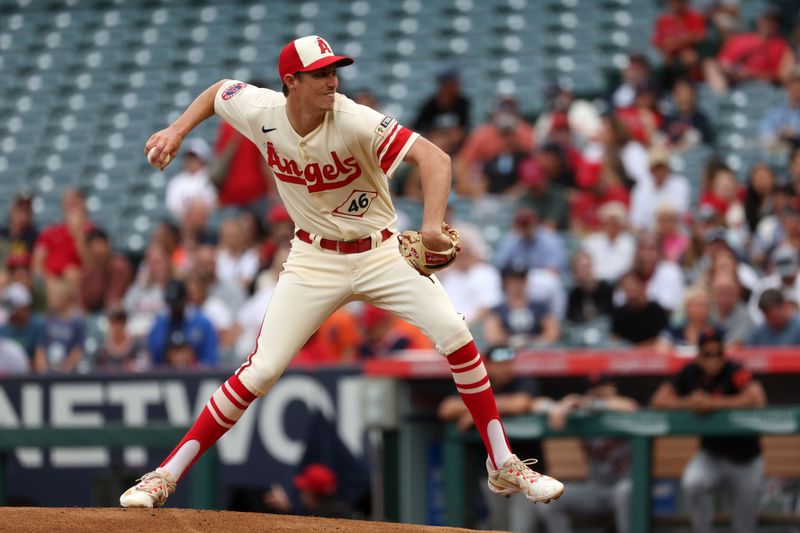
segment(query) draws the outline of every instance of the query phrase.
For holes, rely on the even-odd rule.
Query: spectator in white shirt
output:
[[[486,261],[486,248],[479,234],[474,234],[470,231],[460,231],[462,250],[452,267],[440,272],[437,276],[451,299],[456,310],[464,316],[467,324],[474,324],[480,322],[491,308],[501,303],[502,299],[501,277],[497,269]]]
[[[602,231],[591,234],[584,238],[582,248],[591,256],[596,279],[608,282],[613,285],[625,272],[629,271],[632,265],[636,246],[635,238],[626,231],[627,213],[625,205],[620,202],[610,202],[603,205],[599,211],[599,216],[603,226]]]
[[[257,249],[253,246],[247,247],[245,230],[241,218],[230,218],[223,222],[220,231],[220,240],[217,253],[216,270],[217,277],[221,280],[227,280],[235,282],[248,290],[259,270],[260,263]]]
[[[752,320],[755,325],[760,325],[764,323],[764,315],[758,304],[760,297],[766,289],[780,289],[786,301],[800,308],[800,260],[797,249],[787,245],[783,245],[772,254],[772,273],[758,281],[753,288],[748,305],[748,311]]]
[[[685,287],[685,280],[682,270],[676,263],[663,260],[660,246],[654,234],[646,233],[639,238],[634,260],[633,271],[646,285],[646,293],[649,299],[657,303],[669,313],[680,308],[683,302],[683,295]]]
[[[651,231],[654,230],[656,210],[663,205],[671,205],[680,216],[688,211],[690,200],[690,188],[688,180],[682,176],[672,173],[669,163],[668,154],[663,148],[655,148],[650,151],[649,162],[651,179],[638,181],[633,189],[631,200],[631,226],[637,230]]]
[[[182,171],[171,179],[168,185],[166,195],[166,204],[167,208],[176,220],[181,220],[188,205],[199,199],[212,208],[217,202],[217,194],[216,190],[209,180],[207,164],[211,156],[211,149],[208,143],[200,138],[191,138],[184,143],[184,153]]]

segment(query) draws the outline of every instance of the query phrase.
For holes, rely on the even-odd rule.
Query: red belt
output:
[[[350,254],[361,253],[372,249],[372,237],[368,236],[356,240],[344,241],[335,240],[324,238],[319,238],[319,243],[320,247],[327,250],[336,251],[342,254]],[[313,239],[310,233],[302,229],[298,229],[295,234],[299,239],[309,244],[313,244]],[[381,242],[385,241],[393,235],[392,231],[384,228],[381,232]]]

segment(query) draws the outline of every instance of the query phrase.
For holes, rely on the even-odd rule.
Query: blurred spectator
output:
[[[706,59],[704,66],[705,79],[711,88],[719,94],[724,94],[732,84],[753,80],[776,82],[780,80],[781,68],[790,52],[787,41],[779,34],[780,24],[780,11],[771,6],[757,20],[755,33],[741,33],[733,35],[725,42],[716,59]]]
[[[649,298],[645,290],[645,284],[639,276],[632,272],[623,276],[619,282],[619,286],[624,296],[624,304],[615,307],[612,314],[612,322],[611,333],[618,339],[629,342],[637,346],[644,346],[651,347],[660,343],[660,335],[664,334],[669,322],[667,311],[654,301]]]
[[[166,309],[164,298],[164,290],[167,284],[172,277],[172,271],[168,256],[163,249],[156,245],[151,245],[145,253],[144,260],[140,265],[134,283],[128,288],[123,301],[123,305],[129,316],[128,331],[134,337],[139,338],[143,337],[151,330],[157,315]]]
[[[0,294],[0,305],[8,314],[8,321],[0,327],[0,337],[8,338],[17,342],[23,349],[29,359],[33,360],[38,342],[42,335],[44,320],[42,316],[32,310],[32,297],[30,291],[23,285],[17,282],[12,282],[5,287]]]
[[[769,288],[762,293],[758,300],[759,309],[763,313],[764,321],[753,329],[747,344],[753,346],[800,346],[800,316],[796,302],[787,300],[782,292],[776,288]]]
[[[209,180],[207,165],[211,156],[211,148],[206,141],[201,138],[190,138],[183,145],[183,153],[182,170],[169,181],[166,192],[166,207],[176,220],[182,219],[188,206],[194,201],[199,199],[211,207],[215,206],[217,199],[217,192]]]
[[[800,246],[800,197],[795,194],[791,184],[776,187],[773,197],[773,210],[769,213],[764,215],[759,222],[750,242],[749,258],[752,263],[761,268],[766,268],[770,254],[786,239],[787,232],[793,236],[788,242],[797,242]]]
[[[238,132],[225,121],[220,121],[220,126],[214,145],[214,157],[209,167],[209,178],[218,191],[218,204],[224,207],[231,206],[256,208],[259,212],[263,211],[266,197],[273,193],[275,187],[270,185],[272,180],[272,173],[260,151],[259,147]],[[256,81],[252,84],[259,87],[265,87],[263,83]]]
[[[617,533],[629,533],[629,503],[632,486],[630,478],[630,445],[627,440],[620,438],[596,437],[581,440],[589,471],[586,481],[570,483],[570,496],[564,495],[545,510],[545,523],[550,533],[572,533],[571,516],[595,515],[613,512]],[[550,427],[557,430],[563,429],[571,413],[633,412],[638,409],[637,401],[620,395],[612,377],[601,375],[588,380],[588,387],[583,394],[570,394],[561,399],[548,413],[548,422]]]
[[[479,233],[473,231],[466,227],[454,226],[459,228],[461,235],[461,252],[452,266],[436,275],[443,287],[450,297],[455,309],[464,316],[467,324],[475,324],[481,322],[488,310],[502,301],[501,279],[498,270],[486,261],[486,245]]]
[[[724,332],[724,342],[730,346],[740,346],[748,340],[752,329],[752,322],[746,307],[742,299],[742,288],[735,275],[720,272],[711,278],[710,289],[712,309],[712,319]]]
[[[196,362],[206,366],[215,366],[218,361],[218,338],[211,323],[200,311],[188,305],[187,289],[182,281],[170,280],[164,290],[164,298],[169,311],[158,316],[148,336],[148,344],[153,363],[157,365],[164,364],[175,367],[191,366],[194,360],[190,355],[196,357]]]
[[[662,258],[661,249],[657,240],[653,234],[643,234],[639,239],[634,260],[633,270],[646,285],[647,297],[656,302],[668,312],[675,310],[682,304],[685,284],[683,272],[677,264],[666,261]]]
[[[752,488],[761,486],[763,475],[763,462],[759,437],[702,437],[700,450],[690,461],[683,472],[681,486],[693,531],[701,532],[711,531],[714,512],[713,500],[716,489],[727,488],[732,496],[731,509],[732,531],[757,532],[756,517],[761,494]],[[658,388],[651,399],[651,406],[658,409],[672,409],[691,410],[701,416],[719,410],[737,408],[763,408],[766,404],[766,396],[763,388],[741,364],[726,359],[721,332],[712,329],[701,332],[698,344],[698,354],[694,361],[684,366],[678,374]]]
[[[674,84],[672,90],[672,108],[665,116],[660,130],[666,137],[666,144],[672,150],[686,150],[700,143],[712,145],[715,137],[713,128],[706,114],[697,107],[697,98],[695,86],[692,82],[686,79],[679,79]]]
[[[505,346],[497,346],[487,350],[485,360],[486,369],[495,394],[498,412],[502,416],[513,416],[544,409],[553,401],[539,396],[539,383],[533,378],[516,376],[513,367],[516,352]],[[535,515],[531,510],[529,502],[522,498],[499,498],[489,492],[484,481],[480,483],[483,498],[489,509],[489,523],[485,525],[487,528],[517,531],[532,531],[536,521]],[[473,419],[459,396],[454,394],[444,399],[439,405],[437,412],[440,420],[456,423],[461,432],[469,430],[473,424]],[[523,438],[517,440],[512,438],[510,443],[519,456],[544,458],[541,442],[537,439]],[[538,466],[540,471],[547,471],[546,467],[540,462]]]
[[[425,135],[440,148],[451,156],[458,151],[465,139],[470,125],[470,103],[468,98],[462,93],[458,69],[451,65],[442,69],[437,75],[438,87],[436,93],[426,100],[421,107],[413,124],[413,129]]]
[[[222,223],[216,261],[216,268],[217,278],[221,280],[236,282],[246,289],[251,285],[259,269],[259,258],[256,248],[248,245],[241,218],[229,218]]]
[[[800,147],[792,150],[789,157],[788,176],[788,186],[794,194],[796,196],[800,196]]]
[[[216,236],[209,225],[209,217],[211,213],[211,206],[201,199],[197,198],[189,203],[179,224],[180,234],[180,239],[177,253],[183,255],[184,260],[177,268],[176,273],[181,276],[193,268],[194,254],[198,247],[205,244],[216,244]]]
[[[30,369],[30,361],[22,347],[16,341],[4,337],[0,337],[0,376],[19,375],[27,374]]]
[[[94,312],[114,306],[121,302],[133,279],[133,269],[128,259],[121,255],[112,253],[108,236],[102,229],[94,228],[87,234],[86,239],[84,259],[81,271],[80,296],[83,309],[89,312]]]
[[[261,216],[251,211],[242,211],[237,218],[240,224],[242,244],[243,249],[248,250],[252,249],[255,250],[259,271],[261,267],[260,247],[266,235],[264,226]],[[250,292],[252,287],[250,286],[246,289]],[[250,283],[254,282],[255,275]]]
[[[602,223],[602,230],[591,234],[584,237],[582,247],[591,257],[594,270],[594,276],[598,279],[613,284],[625,273],[630,270],[633,263],[636,246],[635,238],[627,230],[627,211],[624,204],[617,202],[610,202],[600,207],[599,216]]]
[[[702,14],[691,9],[689,0],[669,0],[668,4],[669,8],[656,19],[651,40],[653,45],[660,51],[663,57],[665,70],[672,74],[689,74],[696,78],[700,77],[700,58],[697,47],[704,39],[706,34],[705,21]]]
[[[614,108],[625,108],[633,105],[637,88],[646,84],[650,79],[651,73],[649,64],[645,55],[639,54],[633,54],[628,57],[628,62],[622,72],[622,79],[620,85],[613,91],[611,99]]]
[[[132,337],[127,330],[127,312],[121,307],[112,307],[106,314],[108,326],[108,331],[103,343],[99,348],[94,358],[94,369],[105,371],[124,372],[142,371],[149,366],[149,355],[143,341]]]
[[[573,324],[582,324],[590,322],[601,316],[610,316],[613,308],[613,286],[605,280],[596,278],[593,258],[588,252],[581,250],[575,254],[572,262],[573,286],[569,292],[566,319]]]
[[[306,365],[315,366],[319,364],[334,364],[338,362],[337,356],[331,349],[330,345],[324,341],[317,330],[309,337],[291,361],[289,366],[302,366]]]
[[[497,195],[518,196],[522,188],[519,178],[521,165],[531,160],[530,150],[520,146],[512,124],[502,125],[500,133],[501,143],[498,153],[484,164],[482,173],[483,181],[480,185],[481,195],[485,193]]]
[[[163,365],[172,369],[179,370],[185,370],[195,368],[198,364],[198,355],[197,350],[193,344],[189,342],[185,334],[182,330],[176,329],[170,332],[167,341],[163,357]]]
[[[740,0],[702,0],[702,2],[696,2],[705,14],[709,24],[709,28],[714,30],[713,34],[709,36],[710,46],[717,50],[731,36],[741,31],[742,25],[740,14]]]
[[[708,175],[704,185],[704,191],[699,200],[700,205],[711,205],[723,217],[725,224],[729,230],[738,231],[746,231],[746,220],[743,201],[745,191],[739,184],[736,174],[727,165],[717,164]]]
[[[32,297],[32,309],[40,313],[46,309],[46,298],[44,282],[43,278],[34,278],[32,271],[31,258],[30,254],[20,253],[13,253],[8,259],[6,263],[7,283],[18,283],[24,286],[30,293]]]
[[[774,193],[776,186],[776,178],[771,168],[766,163],[756,163],[751,169],[748,177],[747,186],[744,202],[745,215],[750,233],[756,232],[759,222],[766,216],[773,212],[775,207],[775,197]]]
[[[683,232],[680,223],[680,215],[674,206],[667,203],[658,206],[655,215],[656,222],[655,227],[655,232],[658,242],[660,243],[662,256],[666,261],[677,263],[681,258],[688,247],[690,242],[689,236]]]
[[[690,187],[687,178],[672,172],[669,162],[669,154],[662,148],[653,148],[649,154],[650,179],[637,182],[633,189],[631,200],[631,224],[634,229],[649,231],[654,229],[657,209],[662,205],[672,205],[680,217],[689,210],[690,198]]]
[[[312,463],[305,466],[303,470],[293,478],[293,483],[298,492],[301,501],[307,513],[314,516],[326,518],[353,518],[354,511],[350,505],[338,497],[338,479],[335,472],[330,468],[320,463]],[[301,514],[303,510],[294,508],[286,491],[280,484],[274,484],[264,495],[264,501],[267,507],[271,512]]]
[[[760,139],[765,148],[776,149],[786,146],[795,147],[800,145],[800,67],[795,67],[791,72],[788,79],[784,84],[786,92],[786,104],[768,110],[762,119],[759,130]]]
[[[275,252],[282,246],[288,246],[291,241],[294,237],[295,226],[286,209],[282,204],[277,204],[271,207],[267,215],[268,228],[267,235],[262,241],[259,250],[259,254],[261,265],[265,267],[271,266]]]
[[[527,285],[527,297],[532,303],[549,308],[558,323],[563,321],[566,315],[567,299],[567,291],[562,280],[561,273],[555,272],[549,269],[536,268],[528,270]]]
[[[41,277],[52,276],[66,276],[77,288],[80,278],[80,270],[85,250],[85,235],[92,229],[93,224],[89,219],[87,213],[84,194],[76,188],[68,188],[63,192],[61,206],[64,221],[50,225],[42,231],[36,242],[32,261],[34,274]]]
[[[692,286],[685,291],[683,300],[682,319],[678,325],[670,329],[672,341],[676,346],[696,346],[700,333],[713,325],[711,317],[711,303],[709,291],[704,286]]]
[[[456,191],[459,195],[475,197],[480,196],[481,192],[480,184],[484,182],[482,171],[485,164],[494,159],[504,150],[503,131],[512,131],[516,148],[524,152],[531,152],[534,145],[533,127],[521,118],[516,101],[511,98],[503,98],[497,105],[489,122],[474,128],[468,136],[455,161],[455,179]]]
[[[210,321],[219,339],[219,348],[223,360],[230,361],[234,356],[232,352],[235,344],[238,332],[235,327],[234,314],[218,297],[209,294],[209,280],[196,273],[192,273],[187,276],[185,282],[188,304],[201,313]]]
[[[356,316],[346,306],[338,309],[322,322],[318,330],[319,341],[326,346],[326,350],[334,354],[336,361],[343,363],[352,363],[358,360],[359,354],[359,347],[362,342],[361,334]]]
[[[483,332],[486,342],[491,345],[509,346],[516,349],[533,345],[549,345],[558,341],[561,334],[560,325],[550,306],[529,300],[527,291],[528,270],[520,265],[512,263],[503,268],[502,274],[504,299],[502,303],[492,308],[485,318]]]
[[[410,349],[413,347],[413,339],[397,324],[397,320],[390,312],[366,303],[362,310],[361,322],[364,332],[363,340],[359,349],[360,357],[365,358],[389,356],[394,352]]]
[[[782,246],[775,251],[772,257],[772,270],[770,274],[760,279],[753,288],[748,305],[748,311],[754,324],[759,325],[764,322],[764,315],[761,309],[760,300],[763,293],[770,289],[778,289],[787,301],[796,307],[800,306],[800,260],[798,256],[798,250],[790,246]]]
[[[720,273],[725,273],[735,276],[744,290],[751,291],[758,281],[759,277],[755,270],[745,261],[741,261],[729,242],[728,235],[729,231],[722,227],[714,227],[705,232],[703,250],[702,255],[693,268],[687,275],[690,283],[710,286],[711,278]]]
[[[694,283],[700,272],[705,270],[708,266],[706,262],[705,254],[706,248],[706,234],[713,228],[719,227],[722,223],[721,217],[714,208],[708,205],[701,205],[689,215],[689,242],[686,250],[680,260],[680,264],[686,274],[687,282]]]
[[[247,297],[247,293],[242,285],[235,281],[224,279],[220,279],[217,274],[217,252],[216,248],[213,244],[206,242],[200,242],[196,248],[193,255],[192,266],[192,272],[201,276],[209,286],[209,294],[220,299],[235,315],[244,303]]]
[[[32,194],[29,190],[23,189],[16,194],[9,209],[8,220],[8,225],[0,228],[0,265],[5,264],[9,257],[22,254],[30,256],[33,252],[39,232],[35,225],[32,206],[33,200]]]
[[[67,373],[75,371],[84,356],[84,345],[86,337],[86,323],[84,317],[78,310],[76,293],[73,285],[64,278],[50,277],[47,281],[47,303],[48,307],[38,344],[34,355],[33,368],[39,373],[51,370]]]
[[[162,220],[154,229],[150,239],[150,245],[160,247],[166,255],[171,268],[176,272],[185,272],[189,267],[189,257],[185,250],[181,247],[181,241],[180,228],[174,223],[167,220]]]
[[[522,264],[526,269],[543,268],[550,269],[556,272],[564,272],[566,268],[566,250],[563,242],[558,234],[548,227],[541,224],[535,212],[528,208],[522,206],[515,214],[509,233],[505,234],[498,244],[495,254],[494,263],[501,267],[513,262]]]
[[[663,125],[663,117],[657,107],[658,99],[658,94],[654,85],[648,83],[637,87],[633,103],[631,106],[617,109],[615,113],[625,126],[633,139],[645,146],[650,146],[656,134]]]
[[[284,263],[289,253],[289,247],[288,243],[277,249],[269,269],[261,272],[256,279],[254,293],[241,304],[235,311],[236,327],[238,334],[235,352],[240,355],[253,353],[261,327],[262,321]]]
[[[523,193],[520,199],[521,204],[531,208],[535,212],[544,225],[558,231],[568,230],[569,222],[569,208],[567,191],[564,186],[565,182],[572,183],[573,179],[572,174],[565,159],[562,148],[553,144],[547,144],[536,151],[533,157],[522,160],[518,166],[519,182],[523,189]]]
[[[588,102],[580,100],[576,101],[571,90],[563,85],[553,84],[547,88],[545,110],[539,114],[535,124],[535,138],[537,145],[554,145],[566,150],[573,149],[573,135],[579,138],[583,132],[579,129],[572,131],[571,127],[570,112],[574,118],[575,110],[588,106],[593,106]]]

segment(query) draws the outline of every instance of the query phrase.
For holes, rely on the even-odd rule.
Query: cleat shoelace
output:
[[[508,468],[508,472],[512,473],[516,472],[516,476],[523,478],[531,483],[533,483],[542,476],[540,474],[529,467],[539,462],[537,459],[529,459],[521,460],[517,458],[512,460],[512,461]]]
[[[137,490],[143,491],[154,497],[159,506],[163,504],[168,496],[175,490],[176,483],[168,481],[166,477],[156,472],[149,472],[140,478],[136,486]]]

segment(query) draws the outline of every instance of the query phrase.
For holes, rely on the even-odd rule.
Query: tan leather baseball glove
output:
[[[407,262],[422,275],[429,276],[449,266],[456,259],[459,249],[460,236],[458,232],[442,222],[442,231],[451,238],[451,247],[443,251],[436,251],[430,250],[424,246],[420,232],[412,230],[405,231],[398,236],[400,253]]]

